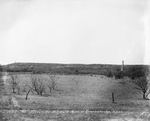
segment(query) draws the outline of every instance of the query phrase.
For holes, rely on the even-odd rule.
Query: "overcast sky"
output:
[[[149,64],[149,56],[150,50],[148,46],[149,45],[149,28],[148,23],[149,19],[147,15],[148,15],[148,0],[0,0],[0,64],[6,64],[16,62],[35,62],[58,63],[82,63],[89,64],[94,63],[101,64],[121,64],[121,61],[124,60],[126,64]]]

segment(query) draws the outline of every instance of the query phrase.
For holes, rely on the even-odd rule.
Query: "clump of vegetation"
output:
[[[135,88],[136,89],[143,93],[143,98],[144,100],[149,98],[146,97],[150,94],[150,88],[149,90],[150,84],[150,82],[148,81],[150,81],[148,77],[146,76],[141,77],[136,79],[134,79],[136,80],[132,82],[136,85]]]
[[[149,70],[149,67],[148,66],[140,65],[132,65],[127,68],[125,68],[124,75],[130,77],[131,79],[135,79],[138,78],[143,77],[148,74]]]
[[[108,72],[107,70],[106,76],[110,78],[114,76],[113,72],[109,70]]]
[[[12,89],[13,93],[16,93],[16,89],[17,90],[19,95],[20,91],[19,81],[17,81],[17,75],[10,75],[11,80],[10,81],[10,85]]]
[[[54,75],[48,75],[46,76],[33,74],[31,76],[31,81],[28,83],[26,85],[27,88],[25,90],[25,86],[24,89],[26,93],[26,101],[28,98],[28,96],[30,92],[35,93],[38,95],[43,96],[43,95],[47,95],[49,93],[51,94],[54,89],[55,91],[57,86],[56,83],[56,76]]]
[[[56,76],[54,75],[49,75],[50,80],[48,80],[47,86],[49,90],[50,94],[52,91],[53,90],[55,90],[56,84]]]
[[[41,78],[40,78],[36,76],[32,76],[31,82],[31,86],[29,86],[31,90],[35,91],[37,94],[37,95],[41,95],[41,97],[44,92],[45,92],[46,86]]]

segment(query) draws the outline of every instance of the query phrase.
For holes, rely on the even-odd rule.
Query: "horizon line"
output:
[[[122,63],[118,64],[119,63],[114,64],[116,63],[59,63],[55,62],[57,63],[49,62],[50,63],[46,62],[12,62],[14,63],[0,64],[1,65],[3,66],[17,63],[21,63],[24,64],[22,63],[27,64],[25,63],[32,64],[56,64],[69,65],[122,65]],[[142,64],[138,63],[134,64],[124,63],[124,65],[150,65],[150,64]],[[125,61],[124,60],[124,62],[125,62]]]

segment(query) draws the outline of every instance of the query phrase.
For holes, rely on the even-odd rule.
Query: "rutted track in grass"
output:
[[[65,110],[56,110],[50,111],[30,110],[4,110],[5,114],[12,117],[12,114],[14,117],[12,118],[17,119],[19,120],[17,121],[26,121],[30,119],[30,121],[36,121],[34,120],[43,121],[52,121],[50,120],[59,121],[82,121],[100,121],[98,120],[105,121],[126,121],[124,120],[131,121],[146,121],[150,120],[150,113],[148,112],[131,112],[113,111],[90,111],[86,110],[86,111]]]

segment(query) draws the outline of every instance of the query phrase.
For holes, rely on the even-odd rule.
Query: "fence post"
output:
[[[112,91],[112,103],[115,103],[114,97],[114,93]]]

